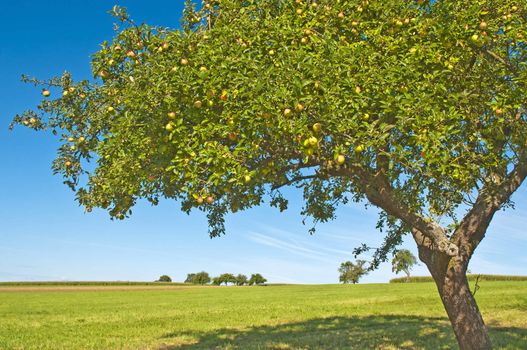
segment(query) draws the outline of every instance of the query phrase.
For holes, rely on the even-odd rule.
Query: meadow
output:
[[[0,349],[241,349],[456,349],[457,345],[434,285],[430,283],[397,283],[391,284],[337,285],[274,285],[258,287],[207,287],[156,285],[83,286],[0,286]],[[488,326],[495,349],[527,349],[527,281],[480,281],[476,298]]]

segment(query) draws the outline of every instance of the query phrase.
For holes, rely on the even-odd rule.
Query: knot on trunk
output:
[[[453,243],[447,240],[443,240],[439,242],[437,246],[438,250],[452,257],[457,256],[459,252],[459,250],[458,246]]]

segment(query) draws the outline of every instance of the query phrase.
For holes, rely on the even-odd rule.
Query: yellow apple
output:
[[[357,146],[356,146],[354,150],[356,151],[354,152],[360,153],[364,151],[365,149],[364,145],[359,145]]]
[[[245,175],[244,177],[244,181],[245,183],[249,183],[252,179],[250,175]]]
[[[182,58],[180,62],[181,64],[182,65],[188,65],[189,61],[185,58]]]
[[[302,103],[298,103],[295,107],[296,111],[298,112],[302,112],[305,108],[305,107]]]
[[[315,137],[313,136],[308,139],[309,143],[310,146],[313,147],[317,145],[318,143],[318,139]]]
[[[340,154],[336,157],[336,163],[339,165],[343,165],[345,163],[346,159],[344,155]]]
[[[169,132],[174,130],[174,127],[172,123],[167,123],[165,127],[166,131],[170,131]]]
[[[199,109],[200,108],[202,107],[202,102],[200,100],[196,100],[198,101],[195,101],[193,105],[194,105],[194,107]]]
[[[42,95],[45,97],[49,97],[51,93],[50,92],[49,90],[45,89],[42,91]]]
[[[292,114],[292,110],[288,108],[286,108],[283,113],[284,115],[284,116],[288,117],[289,116]]]
[[[322,127],[323,126],[319,123],[315,123],[314,125],[313,123],[312,129],[315,133],[319,133],[321,131]]]
[[[176,113],[172,111],[167,113],[168,118],[173,119],[177,118],[176,117]]]

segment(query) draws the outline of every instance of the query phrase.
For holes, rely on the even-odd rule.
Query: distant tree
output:
[[[257,273],[256,274],[252,274],[249,280],[249,285],[260,285],[266,283],[267,281],[261,274]]]
[[[354,263],[350,261],[343,262],[338,270],[340,274],[339,281],[345,284],[347,283],[351,283],[355,284],[358,283],[360,278],[369,272],[365,266],[367,261],[362,260],[358,260]]]
[[[220,284],[223,283],[227,284],[226,285],[230,283],[235,284],[237,283],[237,281],[236,277],[232,274],[228,273],[225,273],[219,276],[220,280]]]
[[[236,277],[236,285],[241,286],[246,285],[248,282],[248,277],[242,274],[238,274]]]
[[[163,275],[161,276],[160,276],[158,280],[155,282],[172,282],[172,279],[167,275]]]
[[[187,277],[184,282],[185,283],[192,283],[193,285],[195,278],[196,274],[194,273],[190,273],[186,275],[188,276]]]
[[[417,264],[417,259],[410,251],[406,249],[401,250],[397,251],[392,260],[392,272],[398,273],[403,272],[407,275],[407,282],[410,276],[410,272],[413,266]]]
[[[217,286],[221,285],[222,281],[219,275],[218,277],[216,277],[212,278],[212,284]]]
[[[185,283],[189,283],[203,285],[208,284],[212,281],[208,273],[204,271],[201,272],[188,274]]]

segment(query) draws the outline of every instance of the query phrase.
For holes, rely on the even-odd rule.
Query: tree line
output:
[[[202,271],[200,272],[187,274],[187,277],[184,282],[186,283],[198,285],[206,285],[210,284],[219,286],[223,284],[227,285],[231,284],[232,285],[240,286],[249,285],[261,285],[266,283],[267,279],[265,278],[259,273],[252,274],[249,279],[246,275],[242,274],[235,275],[230,273],[224,273],[216,277],[210,277],[209,273]],[[156,282],[172,282],[172,279],[167,275],[162,275]]]

